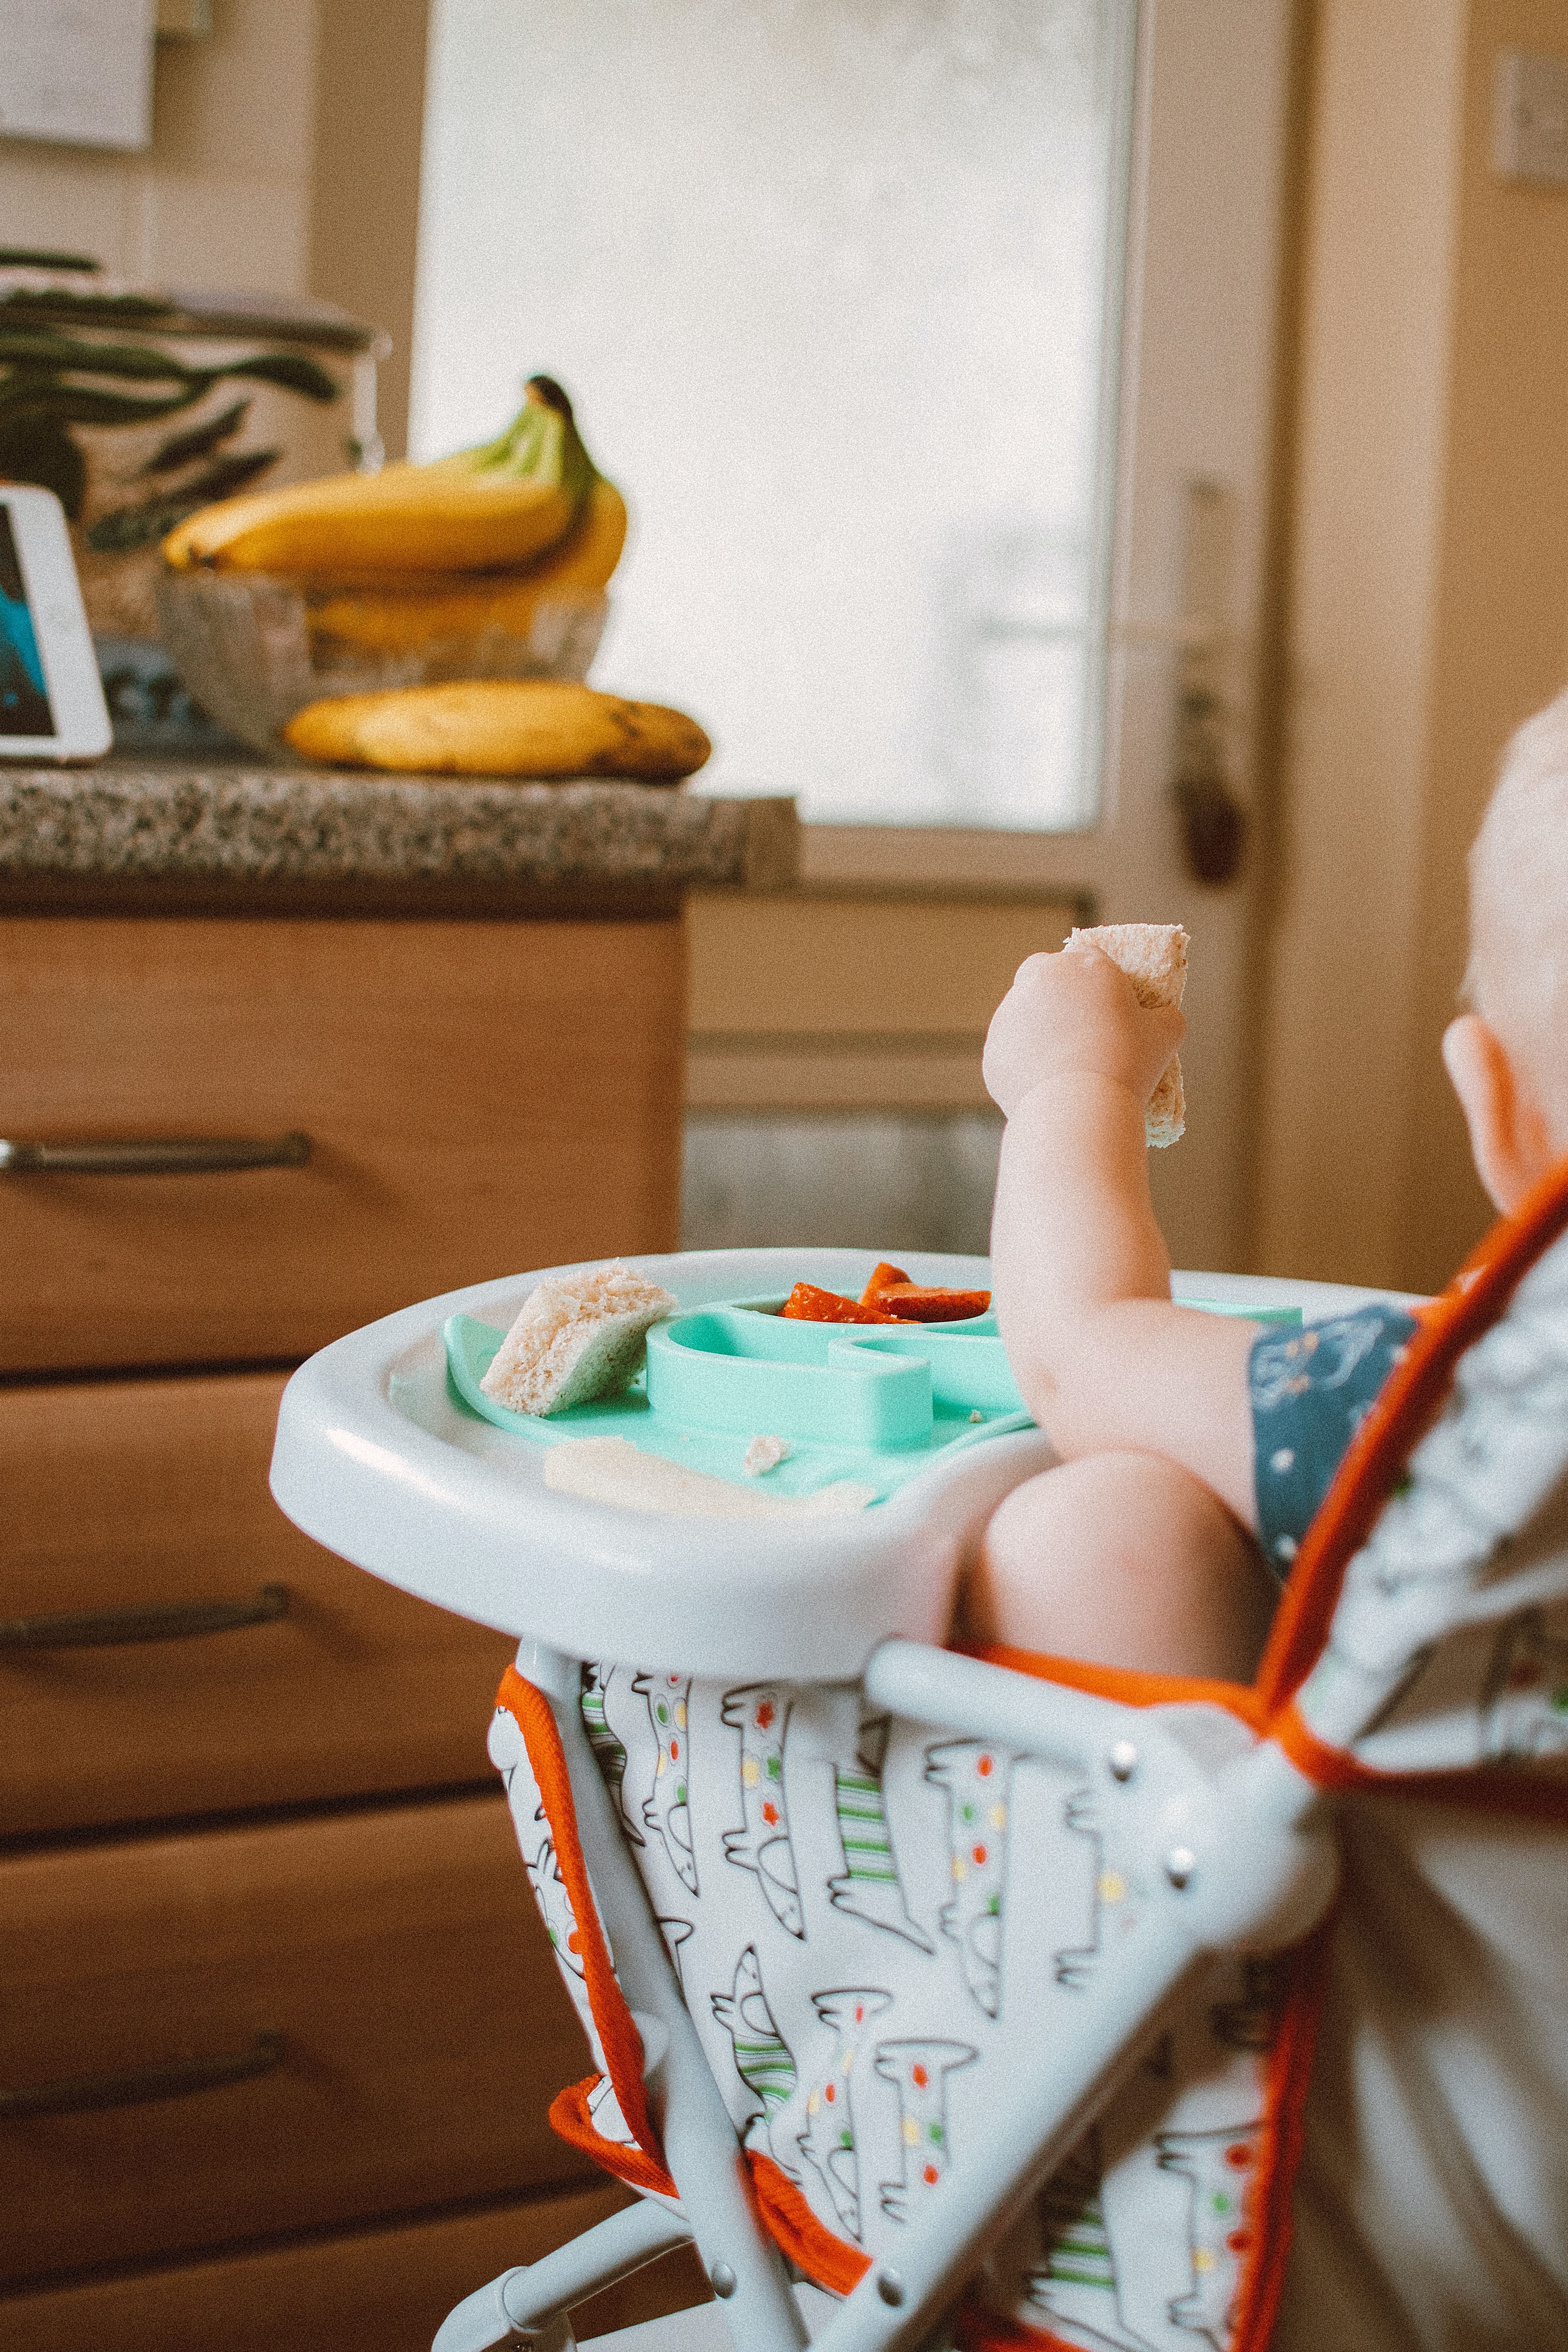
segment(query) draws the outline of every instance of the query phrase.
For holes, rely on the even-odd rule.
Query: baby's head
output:
[[[1473,1013],[1449,1028],[1444,1055],[1468,1118],[1478,1168],[1495,1202],[1509,1208],[1533,1178],[1568,1150],[1568,697],[1567,692],[1521,728],[1506,750],[1499,780],[1470,854],[1470,958],[1465,992]]]

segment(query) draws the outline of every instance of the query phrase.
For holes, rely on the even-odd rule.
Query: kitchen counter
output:
[[[611,780],[535,784],[321,772],[249,761],[136,761],[120,756],[92,767],[0,769],[0,911],[111,913],[653,916],[672,914],[687,887],[780,889],[796,877],[800,833],[793,801],[784,798],[733,799]]]

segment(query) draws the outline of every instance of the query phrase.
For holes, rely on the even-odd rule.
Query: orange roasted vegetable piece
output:
[[[906,1318],[804,1282],[797,1282],[779,1313],[784,1318],[836,1323],[877,1324],[897,1323]]]
[[[990,1291],[927,1286],[907,1282],[889,1286],[877,1294],[876,1305],[898,1319],[925,1323],[938,1323],[976,1317],[986,1312],[992,1300]]]
[[[894,1313],[898,1319],[930,1323],[962,1319],[984,1314],[990,1307],[990,1292],[915,1285],[904,1271],[884,1261],[874,1269],[862,1296],[861,1305]]]

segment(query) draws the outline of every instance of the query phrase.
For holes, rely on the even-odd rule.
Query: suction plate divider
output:
[[[647,1371],[626,1393],[545,1418],[510,1412],[479,1385],[503,1334],[464,1316],[452,1317],[444,1332],[452,1382],[465,1402],[489,1422],[549,1444],[574,1437],[620,1435],[642,1448],[723,1477],[742,1476],[744,1443],[764,1433],[785,1441],[792,1456],[768,1475],[770,1487],[797,1494],[852,1473],[889,1492],[941,1449],[1033,1424],[1014,1381],[991,1315],[939,1326],[826,1324],[783,1318],[777,1297],[726,1302],[682,1313],[649,1331]]]

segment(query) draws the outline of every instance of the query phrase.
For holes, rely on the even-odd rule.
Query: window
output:
[[[627,491],[636,520],[595,682],[690,709],[717,745],[704,781],[717,789],[795,791],[806,817],[839,822],[1067,831],[1093,824],[1099,802],[1134,0],[437,0],[432,20],[414,375],[414,454],[424,457],[493,434],[536,369],[558,375],[574,394],[590,450]]]

